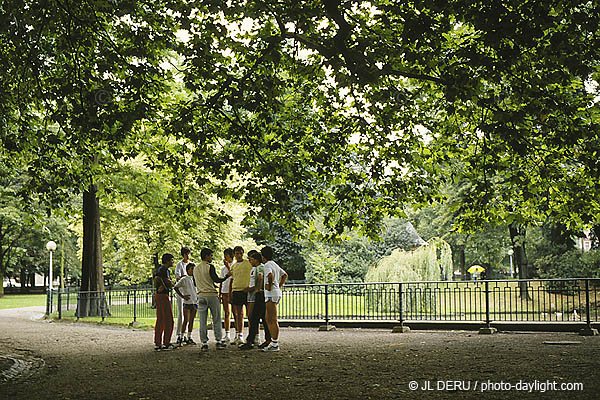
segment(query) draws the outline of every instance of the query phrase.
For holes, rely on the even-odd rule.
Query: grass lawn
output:
[[[128,317],[127,318],[119,317],[107,317],[103,322],[101,317],[89,317],[77,319],[71,312],[66,316],[64,312],[61,321],[66,322],[75,322],[88,323],[109,326],[115,326],[146,330],[153,330],[156,322],[156,318],[137,318],[136,321],[139,325],[133,326],[129,325],[133,322],[133,319]],[[194,321],[194,333],[199,329],[199,321],[197,315]],[[51,318],[58,320],[58,313],[54,313]],[[174,319],[175,325],[177,321],[177,318],[175,315]],[[209,324],[213,321],[209,318]],[[175,329],[173,335],[176,336]]]
[[[137,325],[133,327],[129,325],[133,322],[133,306],[124,304],[114,305],[109,307],[111,315],[106,317],[103,322],[101,317],[88,317],[77,319],[75,315],[76,305],[71,303],[69,310],[63,309],[62,316],[62,321],[89,323],[103,325],[112,325],[124,327],[131,327],[137,329],[153,329],[156,321],[155,310],[151,309],[149,303],[143,303],[137,306],[139,313],[136,319]],[[198,329],[200,325],[197,314],[194,321],[194,329]],[[54,312],[51,317],[58,320],[58,312]],[[177,318],[176,313],[174,311],[174,321],[176,324]],[[209,322],[211,321],[209,316]]]
[[[0,298],[0,309],[21,308],[25,307],[38,306],[46,306],[46,295],[44,294],[35,295],[21,294],[14,295],[6,295]]]
[[[131,318],[114,318],[112,317],[106,318],[103,322],[101,317],[89,317],[78,319],[71,314],[66,316],[63,314],[61,321],[66,322],[77,322],[94,324],[111,326],[128,327],[138,329],[149,330],[154,329],[155,318],[139,318],[135,321],[139,323],[139,325],[133,327],[129,324],[134,320]],[[58,320],[58,314],[54,313],[51,318]],[[194,327],[197,329],[198,321],[195,321]]]

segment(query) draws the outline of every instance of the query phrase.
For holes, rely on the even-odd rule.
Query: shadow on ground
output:
[[[212,340],[209,352],[201,353],[198,346],[187,346],[171,352],[153,352],[153,332],[31,320],[29,312],[0,312],[0,356],[31,360],[43,360],[29,376],[6,379],[0,385],[0,399],[164,399],[183,398],[206,399],[233,398],[323,399],[464,398],[514,398],[593,399],[599,397],[600,384],[596,378],[600,364],[599,337],[583,337],[567,333],[509,333],[486,336],[464,331],[415,331],[405,334],[393,334],[388,330],[346,329],[329,332],[306,328],[284,328],[281,334],[281,352],[240,351],[231,346],[227,350],[217,351]],[[582,383],[583,389],[561,390],[561,384]],[[556,382],[558,391],[549,390],[552,382]],[[517,385],[520,381],[522,386],[508,388],[507,384]],[[526,387],[527,383],[534,386],[530,393]],[[543,342],[559,342],[552,346]]]

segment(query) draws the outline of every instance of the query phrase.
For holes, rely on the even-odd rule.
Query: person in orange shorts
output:
[[[155,296],[156,312],[156,317],[154,341],[156,351],[165,350],[175,350],[177,347],[170,343],[174,325],[172,306],[169,296],[170,291],[173,286],[170,276],[169,268],[173,267],[174,261],[174,256],[167,253],[163,255],[161,260],[162,264],[155,272],[153,279],[153,285],[156,290]]]

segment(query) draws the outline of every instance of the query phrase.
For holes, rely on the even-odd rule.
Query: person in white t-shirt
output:
[[[279,327],[277,317],[277,305],[281,298],[281,290],[287,278],[287,274],[278,264],[273,261],[273,250],[270,246],[266,246],[261,250],[261,254],[264,264],[264,288],[265,304],[266,308],[265,317],[272,339],[270,344],[261,350],[266,352],[279,351],[279,343],[278,339],[279,333]]]
[[[194,283],[193,272],[195,265],[196,264],[190,263],[186,265],[186,275],[179,279],[173,288],[182,300],[183,304],[183,312],[184,316],[183,325],[183,331],[185,336],[185,329],[187,325],[188,333],[187,338],[184,337],[182,341],[188,344],[195,344],[192,338],[192,334],[194,321],[198,307],[197,289]]]
[[[179,281],[182,277],[186,276],[186,267],[190,262],[191,251],[189,247],[185,246],[181,248],[181,252],[182,260],[177,263],[175,270],[175,275],[176,281]],[[177,338],[177,345],[181,346],[183,341],[182,335],[183,335],[185,331],[183,325],[184,316],[183,315],[183,306],[184,302],[178,295],[176,299],[177,319],[177,324],[176,328]]]
[[[219,297],[223,308],[224,316],[224,324],[225,332],[223,340],[224,343],[228,343],[231,341],[230,336],[230,329],[231,325],[230,312],[231,288],[231,277],[230,277],[220,284]],[[224,265],[221,269],[220,277],[225,277],[231,270],[234,254],[233,249],[228,248],[224,250],[224,259],[223,261]]]

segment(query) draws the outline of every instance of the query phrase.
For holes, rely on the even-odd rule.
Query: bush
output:
[[[600,250],[593,250],[583,253],[580,250],[574,249],[558,255],[549,255],[539,258],[534,265],[538,270],[541,278],[553,279],[564,278],[600,278]]]
[[[544,256],[542,256],[535,261],[534,264],[539,274],[540,278],[550,279],[565,278],[573,278],[580,277],[583,271],[582,264],[583,264],[580,250],[570,250],[561,254],[551,254]]]
[[[338,282],[339,268],[339,257],[332,256],[326,248],[322,244],[318,243],[309,251],[305,252],[306,268],[305,276],[307,283],[333,283]]]
[[[583,269],[581,272],[581,277],[590,278],[600,278],[600,249],[596,249],[587,252],[582,255],[581,260],[582,258]]]

